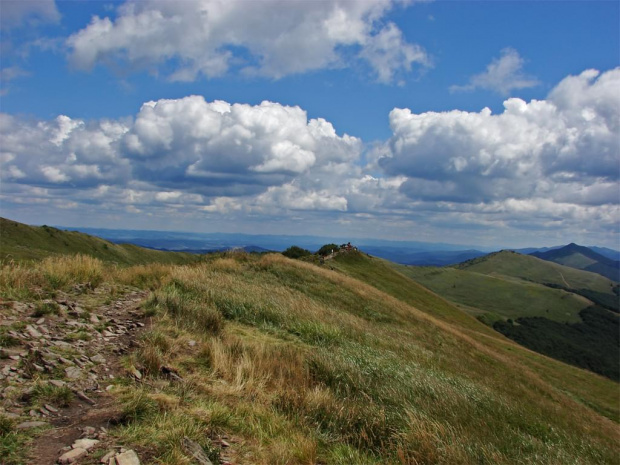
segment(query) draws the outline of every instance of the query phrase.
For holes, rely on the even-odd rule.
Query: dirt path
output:
[[[93,464],[110,451],[112,456],[123,453],[131,458],[139,456],[132,451],[124,451],[108,439],[107,428],[120,420],[121,411],[107,391],[116,378],[127,375],[121,364],[121,357],[135,346],[139,335],[149,323],[139,305],[147,293],[134,291],[106,304],[91,307],[89,313],[80,306],[85,304],[82,296],[67,296],[34,304],[15,302],[2,302],[2,325],[11,328],[7,333],[15,343],[4,349],[0,362],[0,390],[2,394],[2,414],[14,419],[19,430],[42,431],[31,444],[28,463],[40,465],[52,465],[60,462],[69,463],[76,456],[78,464]],[[102,289],[99,296],[104,298]]]

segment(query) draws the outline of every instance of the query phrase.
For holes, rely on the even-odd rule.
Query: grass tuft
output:
[[[103,262],[95,258],[85,255],[76,255],[74,256],[65,256],[45,258],[41,263],[43,273],[52,289],[64,289],[71,285],[82,284],[91,290],[95,289],[103,280]]]
[[[37,303],[33,312],[31,315],[32,317],[37,318],[47,315],[55,315],[59,314],[60,310],[60,306],[56,302],[50,301],[45,301],[41,302],[37,302]]]
[[[33,400],[37,401],[42,404],[44,403],[48,403],[58,407],[66,407],[70,404],[74,397],[74,395],[70,388],[66,386],[56,386],[42,382],[35,384],[32,395]]]

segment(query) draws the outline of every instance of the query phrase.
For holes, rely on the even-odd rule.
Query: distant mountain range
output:
[[[401,264],[421,266],[443,266],[452,265],[483,256],[498,249],[493,248],[443,243],[435,243],[416,241],[396,241],[376,239],[325,236],[263,235],[224,233],[195,233],[171,231],[125,230],[94,228],[72,228],[57,226],[57,228],[72,231],[79,231],[105,239],[117,244],[127,243],[156,250],[177,251],[199,254],[235,249],[242,249],[249,252],[283,251],[292,245],[296,245],[314,252],[327,243],[345,243],[350,241],[366,253]],[[594,246],[588,248],[591,252],[582,254],[588,260],[580,259],[570,260],[564,256],[558,263],[601,274],[618,282],[618,267],[617,263],[620,258],[620,251]],[[511,249],[522,254],[532,254],[545,260],[556,261],[554,253],[569,246]],[[540,255],[548,253],[550,258]],[[601,258],[591,258],[595,255]]]
[[[75,230],[103,238],[115,243],[128,243],[157,250],[176,251],[195,253],[207,253],[235,249],[242,249],[250,252],[283,251],[289,247],[295,245],[314,252],[326,243],[335,243],[340,244],[350,242],[366,253],[399,263],[423,266],[441,266],[458,263],[468,259],[482,256],[495,250],[491,248],[478,249],[472,246],[443,243],[432,243],[416,241],[395,241],[376,239],[364,239],[347,237],[239,234],[227,233],[194,233],[167,231],[122,230],[91,228],[64,228],[57,226],[62,229]]]

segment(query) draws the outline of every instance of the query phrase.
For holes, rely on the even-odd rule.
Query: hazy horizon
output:
[[[362,244],[382,244],[387,247],[393,244],[394,247],[405,244],[413,244],[417,243],[428,246],[428,250],[478,250],[487,253],[502,250],[531,249],[550,249],[563,247],[571,243],[575,243],[580,246],[605,248],[620,253],[620,249],[596,244],[588,244],[575,241],[553,244],[539,244],[520,246],[514,246],[507,244],[496,246],[491,246],[483,244],[436,241],[419,241],[412,237],[408,239],[389,239],[367,236],[348,236],[324,234],[290,234],[239,232],[205,231],[188,231],[172,229],[141,229],[123,228],[78,226],[39,222],[37,223],[26,223],[32,226],[50,226],[58,229],[80,231],[89,234],[97,235],[94,231],[107,231],[111,233],[108,237],[116,237],[121,233],[141,233],[152,234],[157,233],[178,235],[215,236],[232,236],[261,237],[301,239],[318,239],[317,245],[323,245],[324,241],[350,241]],[[255,245],[260,246],[260,243],[243,243],[248,246]],[[286,242],[287,246],[300,244]],[[437,245],[435,249],[431,248],[432,245]],[[134,236],[131,238],[148,236]]]

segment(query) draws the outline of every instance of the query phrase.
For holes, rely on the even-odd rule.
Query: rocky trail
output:
[[[32,303],[9,301],[0,302],[0,324],[3,328],[0,352],[0,414],[13,420],[18,430],[36,433],[27,451],[28,463],[40,465],[77,463],[81,464],[136,465],[148,455],[148,451],[126,449],[114,443],[108,435],[108,428],[121,420],[121,412],[109,392],[116,377],[127,377],[127,368],[122,366],[121,357],[136,345],[137,337],[150,324],[140,306],[147,293],[134,290],[113,299],[106,296],[107,289],[103,288],[91,292],[89,310],[85,310],[87,300],[80,293],[64,294],[55,298]],[[130,375],[140,380],[142,374],[135,369]],[[102,302],[92,305],[93,299]]]

